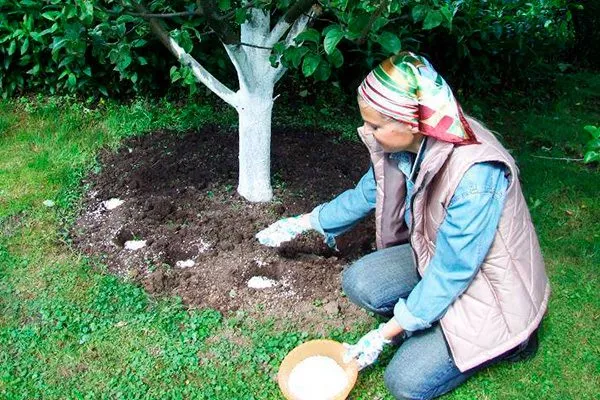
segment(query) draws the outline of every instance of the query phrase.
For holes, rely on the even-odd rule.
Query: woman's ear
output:
[[[410,129],[412,134],[415,135],[418,133],[419,133],[419,128],[415,126],[411,126]]]

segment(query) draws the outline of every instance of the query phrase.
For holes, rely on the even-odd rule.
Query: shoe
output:
[[[539,345],[538,335],[538,331],[536,328],[527,340],[509,352],[507,356],[503,360],[510,362],[519,362],[531,359],[536,355]]]

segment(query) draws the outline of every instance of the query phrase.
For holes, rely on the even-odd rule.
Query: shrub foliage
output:
[[[574,32],[568,0],[505,1],[501,0],[461,0],[449,2],[434,0],[379,1],[359,0],[330,0],[322,2],[324,11],[302,38],[308,45],[286,53],[280,61],[317,80],[324,80],[333,74],[359,77],[392,52],[407,49],[427,54],[454,85],[469,91],[484,91],[527,83],[531,85],[564,67],[559,57],[573,40]],[[177,62],[152,35],[146,21],[123,11],[118,2],[93,0],[0,0],[0,91],[4,97],[35,90],[53,93],[74,92],[94,96],[112,96],[139,91],[154,91],[167,86],[164,82],[178,81],[195,91],[194,77]],[[199,24],[190,23],[191,18],[182,17],[173,24],[170,33],[185,48],[202,52],[204,65],[219,78],[226,80],[231,76],[225,52],[211,32],[200,31]],[[148,5],[152,12],[173,12],[186,10],[185,2],[155,2]],[[219,0],[219,7],[231,11],[232,20],[242,23],[246,15],[234,0]],[[402,13],[379,12],[385,8],[401,9]],[[281,50],[277,46],[273,49],[274,59]],[[341,66],[341,73],[333,71]]]

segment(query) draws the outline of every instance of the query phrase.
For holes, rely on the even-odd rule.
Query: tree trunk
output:
[[[270,201],[273,196],[270,179],[271,126],[273,102],[273,84],[268,87],[264,87],[252,92],[238,92],[240,101],[238,108],[239,122],[239,174],[238,193],[249,201],[256,202],[263,202]]]

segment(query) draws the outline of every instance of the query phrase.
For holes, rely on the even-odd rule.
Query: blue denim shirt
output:
[[[400,298],[394,309],[394,318],[405,330],[410,332],[430,327],[432,323],[440,319],[454,300],[464,292],[479,269],[492,243],[503,208],[505,195],[509,182],[503,165],[499,163],[485,162],[476,164],[469,168],[461,180],[448,206],[446,217],[440,226],[437,235],[435,252],[421,280],[406,299]],[[362,219],[374,210],[376,201],[376,185],[372,166],[354,188],[344,192],[329,202],[317,206],[311,213],[311,225],[325,236],[325,242],[331,246],[335,246],[335,237],[350,229]],[[423,144],[418,155],[408,152],[393,153],[388,156],[398,161],[398,167],[406,177],[407,190],[405,219],[410,227],[411,222],[410,209],[413,187],[424,152]]]

